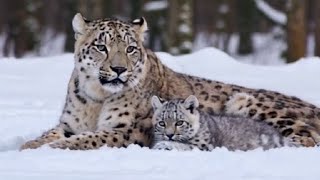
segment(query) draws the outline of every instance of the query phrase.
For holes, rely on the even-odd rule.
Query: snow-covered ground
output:
[[[320,148],[283,148],[266,151],[259,149],[248,152],[230,152],[225,149],[217,149],[212,152],[206,152],[194,151],[190,152],[160,151],[132,146],[126,149],[109,148],[105,147],[98,150],[84,151],[55,150],[45,147],[34,150],[26,150],[21,152],[17,150],[22,143],[39,135],[45,130],[53,126],[57,123],[64,101],[68,80],[73,67],[73,58],[71,54],[45,58],[36,58],[19,60],[13,59],[0,59],[0,180],[30,179],[34,180],[71,179],[172,179],[217,179],[221,180],[262,179],[292,180],[299,179],[319,180],[320,176],[319,164],[320,160]],[[264,88],[279,91],[287,94],[294,95],[320,106],[320,58],[309,58],[303,59],[294,64],[270,67],[243,64],[218,50],[212,48],[208,48],[189,55],[174,57],[164,53],[157,53],[164,63],[175,70],[216,80],[257,88]]]

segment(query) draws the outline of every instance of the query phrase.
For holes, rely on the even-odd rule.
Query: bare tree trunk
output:
[[[64,3],[64,5],[68,11],[66,11],[66,15],[65,16],[67,20],[66,31],[67,36],[66,39],[65,47],[65,51],[69,52],[73,52],[74,50],[74,42],[75,42],[73,29],[71,24],[73,16],[78,12],[77,7],[77,5],[78,1],[70,0],[65,0]]]
[[[25,8],[24,10],[25,5],[22,1],[18,0],[11,0],[5,4],[8,9],[8,12],[6,21],[5,34],[6,38],[4,48],[4,56],[8,56],[13,52],[14,57],[22,57],[23,55],[27,50],[27,36],[26,38],[27,32],[24,23],[26,19],[26,13]]]
[[[145,18],[146,18],[148,25],[147,41],[145,43],[146,46],[151,49],[155,51],[166,51],[168,50],[167,45],[167,38],[166,40],[167,31],[166,26],[167,28],[167,21],[166,23],[168,9],[167,5],[168,5],[166,1],[143,0],[142,5],[143,3],[143,7],[142,10]],[[155,7],[153,3],[158,3],[160,2],[164,3],[162,7],[161,7],[153,8],[149,8],[151,7]]]
[[[217,43],[216,47],[223,50],[223,51],[228,52],[229,40],[230,42],[231,34],[231,22],[232,14],[230,11],[231,7],[232,9],[233,1],[229,0],[218,0],[219,3],[217,7],[217,19],[215,23],[215,27],[217,35]]]
[[[247,0],[243,1],[237,1],[238,13],[238,24],[239,38],[238,53],[243,55],[252,53],[253,51],[253,44],[252,39],[254,24],[255,4],[253,0]]]
[[[320,56],[320,1],[318,0],[316,0],[314,1],[315,5],[314,4],[315,12],[315,53],[314,51],[315,56]]]
[[[306,21],[305,10],[306,6],[305,4],[305,0],[289,0],[287,15],[288,19],[287,26],[287,43],[288,47],[287,58],[287,62],[293,62],[304,56],[305,56],[306,50]]]

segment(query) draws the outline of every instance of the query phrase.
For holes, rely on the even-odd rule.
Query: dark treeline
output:
[[[251,54],[254,50],[252,35],[256,32],[269,33],[275,26],[285,31],[283,39],[287,44],[287,51],[283,53],[287,60],[291,62],[306,55],[307,35],[314,34],[315,50],[314,55],[320,56],[320,1],[316,0],[259,0],[286,16],[286,20],[282,22],[272,17],[257,6],[258,0],[160,0],[155,1],[149,0],[9,0],[0,0],[0,36],[3,42],[1,51],[2,56],[10,56],[21,57],[31,52],[37,55],[49,55],[55,52],[72,52],[74,39],[71,24],[72,19],[76,12],[81,12],[88,20],[113,16],[127,20],[143,16],[147,18],[149,29],[146,45],[156,51],[165,51],[175,54],[189,53],[194,47],[195,38],[200,34],[215,35],[216,39],[205,43],[209,46],[214,46],[228,52],[231,35],[237,34],[239,38],[237,54]]]

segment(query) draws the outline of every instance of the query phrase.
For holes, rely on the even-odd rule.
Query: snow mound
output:
[[[0,59],[0,147],[0,179],[30,179],[34,180],[55,179],[154,179],[235,179],[239,180],[246,179],[320,179],[318,166],[320,158],[319,148],[283,148],[266,151],[259,149],[247,152],[230,152],[223,148],[208,152],[194,151],[190,152],[164,151],[151,150],[133,145],[126,149],[109,148],[105,147],[98,150],[84,151],[55,150],[45,147],[35,150],[17,151],[18,147],[25,141],[40,135],[43,131],[52,127],[57,123],[63,106],[68,80],[73,68],[73,55],[67,54],[59,56],[44,58],[13,59],[13,58]],[[174,70],[215,80],[256,88],[262,88],[274,90],[299,97],[320,106],[320,84],[317,79],[320,75],[320,63],[319,58],[306,58],[292,64],[275,67],[268,67],[243,64],[235,60],[226,54],[214,48],[207,48],[188,55],[180,56],[172,56],[166,53],[157,53],[163,62]]]
[[[276,91],[290,95],[293,95],[315,104],[320,105],[320,83],[315,83],[315,78],[320,76],[320,57],[313,57],[303,58],[295,63],[279,66],[266,66],[247,64],[237,61],[225,53],[215,48],[206,48],[191,54],[176,57],[166,53],[157,53],[163,63],[176,71],[202,77],[208,78],[214,80],[235,84],[252,88],[261,88]]]

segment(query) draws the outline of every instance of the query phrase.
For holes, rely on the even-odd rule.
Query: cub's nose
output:
[[[117,73],[117,75],[119,75],[127,70],[127,68],[123,67],[114,67],[110,66],[111,70]]]
[[[166,134],[166,136],[170,139],[168,140],[172,140],[172,136],[173,138],[174,134]]]

